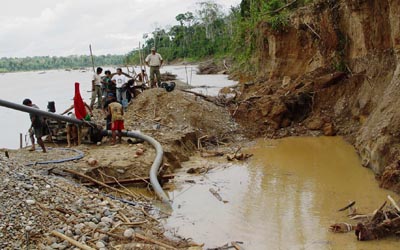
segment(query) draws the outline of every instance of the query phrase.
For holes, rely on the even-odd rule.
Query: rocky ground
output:
[[[91,189],[83,187],[68,179],[48,174],[48,168],[40,165],[27,167],[18,162],[3,156],[0,160],[0,175],[2,179],[0,197],[0,249],[79,249],[79,243],[87,246],[96,249],[124,249],[123,245],[135,242],[143,242],[150,246],[155,245],[153,239],[173,247],[185,247],[189,246],[183,241],[172,241],[163,237],[163,231],[158,222],[159,218],[166,215],[139,199],[133,200],[129,197],[121,197],[127,202],[120,202],[118,194],[109,195],[105,191],[95,188]],[[74,244],[59,237],[59,233],[78,243]],[[128,248],[132,249],[145,249],[147,248]],[[157,249],[153,246],[147,249]]]

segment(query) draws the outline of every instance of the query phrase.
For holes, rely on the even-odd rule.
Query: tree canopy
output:
[[[6,58],[4,57],[0,59],[0,72],[27,71],[38,70],[61,69],[72,68],[91,67],[92,65],[90,56],[84,55],[73,55],[68,57],[44,56],[40,56],[20,58]],[[125,56],[123,55],[102,55],[100,56],[93,56],[94,61],[96,66],[111,65],[118,65],[123,64]]]

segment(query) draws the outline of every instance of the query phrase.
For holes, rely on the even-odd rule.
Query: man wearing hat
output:
[[[146,64],[146,65],[150,67],[150,78],[151,86],[154,87],[155,83],[154,79],[154,75],[156,75],[157,79],[157,83],[159,83],[155,86],[158,87],[161,85],[161,81],[160,68],[163,62],[163,60],[160,54],[158,53],[156,53],[156,51],[155,47],[152,47],[151,50],[151,54],[148,55],[145,60]]]

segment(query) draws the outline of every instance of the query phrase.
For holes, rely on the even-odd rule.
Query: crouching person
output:
[[[45,154],[46,150],[42,137],[44,134],[43,132],[46,125],[44,121],[43,117],[30,113],[31,127],[29,131],[31,141],[32,145],[31,149],[28,150],[31,151],[35,151],[35,142],[34,135],[36,138],[38,143],[41,147]],[[23,100],[23,105],[39,109],[37,105],[33,104],[31,100],[30,99],[27,99]]]
[[[122,139],[122,131],[124,128],[124,121],[123,116],[124,114],[123,107],[120,103],[119,104],[113,96],[112,102],[108,105],[109,113],[110,115],[111,113],[111,117],[112,143],[110,144],[115,145],[116,141],[116,136],[117,136],[116,132],[118,131],[118,142],[121,143]]]

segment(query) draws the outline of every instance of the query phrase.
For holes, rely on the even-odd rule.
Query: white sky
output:
[[[1,5],[0,24],[0,57],[51,56],[60,56],[89,54],[89,44],[92,44],[93,55],[110,54],[126,54],[138,45],[139,41],[143,41],[142,37],[144,33],[151,32],[157,27],[165,28],[179,23],[174,19],[177,14],[189,11],[194,12],[198,7],[196,3],[204,0],[0,0]],[[241,0],[214,0],[226,10],[231,6],[237,6]]]

